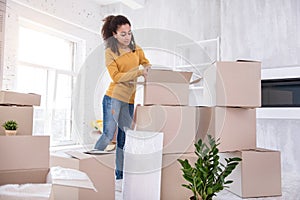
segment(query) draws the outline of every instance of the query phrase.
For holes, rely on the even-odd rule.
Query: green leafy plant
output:
[[[227,185],[233,182],[232,180],[224,180],[231,173],[239,163],[241,159],[237,157],[231,158],[226,158],[224,164],[219,161],[220,158],[218,154],[219,150],[217,146],[220,144],[215,141],[215,139],[208,135],[208,140],[209,146],[200,139],[195,145],[196,149],[195,154],[199,157],[193,167],[186,158],[185,160],[178,159],[182,167],[181,170],[182,170],[184,179],[188,181],[188,184],[181,185],[189,189],[193,192],[193,196],[189,199],[198,200],[212,200],[212,197],[217,195],[215,194],[227,187]]]
[[[5,122],[1,125],[3,126],[5,130],[17,130],[18,126],[17,122],[13,120],[10,120]]]

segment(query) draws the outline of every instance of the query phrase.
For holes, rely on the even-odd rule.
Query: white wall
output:
[[[250,1],[246,0],[221,0],[221,13],[222,57],[223,60],[233,60],[243,58],[257,60],[261,60],[264,68],[271,67],[276,67],[294,65],[300,65],[300,56],[299,52],[300,48],[300,33],[300,2],[297,0],[254,0]]]
[[[262,72],[263,78],[282,77],[300,77],[300,72],[298,69],[300,65],[300,1],[296,0],[211,0],[189,0],[185,1],[177,0],[170,1],[166,0],[154,0],[150,1],[146,1],[144,8],[137,10],[131,10],[122,4],[119,11],[131,19],[134,28],[154,27],[168,29],[177,31],[190,37],[195,41],[213,38],[219,36],[221,37],[221,59],[226,60],[247,59],[260,60],[264,69]],[[300,151],[298,147],[299,131],[300,127],[298,110],[290,109],[277,110],[273,112],[261,110],[258,112],[259,117],[257,121],[257,140],[258,146],[268,148],[282,150],[282,165],[284,170],[291,171],[299,171],[300,162],[296,158],[300,156]],[[269,114],[277,116],[270,117]],[[280,117],[280,113],[284,113]]]
[[[87,105],[93,105],[93,99],[88,99],[84,97],[95,93],[91,89],[97,83],[91,82],[89,78],[93,76],[99,76],[106,67],[101,63],[100,56],[89,56],[91,55],[95,55],[99,45],[103,47],[101,37],[99,33],[103,18],[102,11],[107,9],[100,6],[92,1],[80,0],[7,0],[6,27],[5,39],[4,70],[3,86],[2,89],[6,89],[15,90],[15,84],[14,86],[16,70],[18,42],[18,28],[22,18],[45,26],[56,32],[62,33],[67,37],[79,43],[77,51],[79,52],[76,62],[76,72],[80,75],[76,84],[77,91],[83,91],[83,93],[74,93],[74,99],[76,99],[79,104],[73,105],[77,114],[75,123],[72,124],[76,126],[77,133],[84,134],[84,129],[91,126],[89,123],[85,123],[88,113],[93,112],[92,108],[88,111],[85,109]],[[88,64],[93,66],[93,72],[83,68]],[[80,139],[83,135],[79,135]]]
[[[220,35],[220,0],[183,0],[185,1],[179,0],[149,0],[145,2],[144,8],[133,10],[124,5],[121,6],[120,12],[128,16],[132,23],[134,29],[139,28],[159,28],[171,30],[176,31],[189,37],[196,41],[201,40],[215,38]]]
[[[79,70],[85,59],[102,41],[99,32],[101,24],[101,7],[97,4],[93,3],[89,3],[89,1],[75,0],[62,0],[58,1],[52,0],[7,0],[6,27],[5,39],[4,72],[3,89],[15,89],[14,83],[15,73],[15,68],[17,59],[18,37],[18,28],[21,17],[39,24],[42,24],[56,31],[61,32],[72,38],[80,44],[81,55],[77,62],[76,70]]]
[[[129,17],[132,23],[134,29],[141,28],[159,28],[173,30],[185,35],[196,41],[214,38],[221,36],[221,60],[252,59],[262,61],[264,68],[299,65],[300,61],[300,35],[300,2],[297,0],[254,0],[250,1],[246,0],[188,0],[184,1],[180,0],[152,0],[145,2],[144,8],[133,10],[122,4],[118,5],[119,12]],[[115,9],[112,13],[118,13]]]

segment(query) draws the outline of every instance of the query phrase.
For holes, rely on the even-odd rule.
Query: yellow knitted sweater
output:
[[[113,53],[111,49],[107,48],[105,52],[106,66],[112,80],[106,92],[106,95],[119,100],[125,102],[133,104],[134,102],[136,85],[128,82],[132,81],[136,81],[138,77],[143,74],[143,70],[139,70],[140,65],[145,66],[143,67],[150,65],[148,60],[145,57],[143,50],[137,45],[135,52],[127,52],[122,49],[119,49],[120,55]]]

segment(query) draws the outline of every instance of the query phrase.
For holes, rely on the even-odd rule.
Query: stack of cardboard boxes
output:
[[[181,167],[177,159],[187,159],[194,164],[198,157],[194,154],[194,143],[203,138],[208,134],[220,139],[219,149],[221,157],[240,156],[243,160],[229,178],[235,181],[230,186],[229,190],[242,197],[272,196],[281,194],[280,152],[256,148],[256,113],[255,108],[260,106],[261,99],[260,88],[260,62],[217,62],[216,64],[206,69],[203,76],[204,87],[203,92],[204,104],[197,106],[189,106],[189,88],[192,72],[179,72],[150,69],[144,88],[144,105],[136,107],[136,130],[141,131],[164,132],[163,156],[161,184],[161,200],[189,199],[193,194],[181,185],[186,182],[182,176]],[[87,155],[78,150],[73,152],[55,153],[51,155],[51,166],[59,166],[79,169],[87,173],[92,180],[98,192],[83,189],[61,188],[55,190],[55,199],[114,199],[114,178],[115,154],[95,155]]]
[[[32,136],[33,128],[33,114],[34,106],[40,106],[40,95],[32,94],[26,94],[8,91],[0,91],[0,124],[2,125],[5,121],[12,120],[16,121],[18,125],[17,134],[16,136],[6,136],[3,127],[0,128],[0,157],[1,161],[0,172],[0,185],[9,184],[40,183],[46,182],[46,176],[49,170],[49,142],[50,144],[49,136]]]
[[[256,108],[261,106],[261,62],[239,61],[241,62],[219,62],[204,71],[204,89],[203,93],[204,101],[207,105],[213,105],[210,112],[212,116],[208,132],[217,138],[220,138],[220,144],[219,149],[221,158],[232,157],[241,157],[242,161],[228,178],[234,181],[228,190],[242,197],[251,197],[274,196],[281,195],[281,169],[280,152],[266,149],[257,148],[256,143]],[[206,133],[200,131],[199,137],[203,139]]]
[[[50,140],[50,136],[33,136],[33,116],[34,106],[40,106],[41,95],[27,94],[8,91],[0,91],[0,124],[2,124],[6,121],[11,120],[15,120],[18,124],[17,135],[13,136],[5,136],[4,129],[0,128],[0,158],[1,162],[0,169],[0,186],[2,186],[0,194],[0,199],[25,199],[33,199],[54,200],[56,194],[54,194],[55,190],[60,191],[65,188],[75,191],[79,190],[79,187],[83,187],[92,192],[97,193],[93,190],[92,182],[84,180],[75,180],[70,177],[66,179],[55,179],[56,176],[49,175],[50,167],[49,169],[50,151],[49,153]],[[52,184],[47,184],[47,176],[52,177]],[[25,184],[18,186],[13,186],[5,187],[6,184]],[[5,188],[9,188],[9,191],[5,191]],[[77,195],[73,193],[72,196]],[[60,174],[57,175],[61,178]]]
[[[194,106],[188,106],[189,100],[189,87],[192,74],[191,72],[179,72],[151,69],[147,77],[147,80],[144,86],[144,105],[136,107],[136,130],[141,131],[155,131],[164,133],[162,166],[161,189],[161,199],[188,199],[193,194],[185,188],[181,186],[185,181],[182,176],[179,163],[177,159],[183,159],[187,158],[193,162],[197,159],[194,153],[194,145],[198,130],[200,120],[199,119],[199,108]]]
[[[219,139],[220,143],[219,148],[221,157],[240,156],[243,160],[229,178],[234,180],[234,183],[230,185],[230,191],[242,197],[253,197],[281,195],[281,173],[280,152],[256,148],[256,107],[260,107],[261,103],[261,80],[260,76],[261,70],[260,62],[250,62],[242,61],[240,62],[218,62],[205,70],[203,74],[203,80],[204,84],[202,97],[204,104],[200,106],[188,106],[189,86],[190,79],[192,74],[188,72],[177,72],[158,70],[151,70],[148,75],[144,90],[144,106],[137,107],[136,126],[136,130],[155,131],[159,131],[164,133],[164,140],[163,159],[161,199],[188,199],[193,193],[180,185],[186,182],[183,178],[180,165],[176,159],[187,159],[194,163],[197,159],[194,153],[194,143],[200,139],[205,139],[207,134]]]

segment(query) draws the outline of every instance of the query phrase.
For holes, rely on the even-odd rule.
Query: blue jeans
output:
[[[102,102],[103,110],[103,133],[98,140],[95,145],[95,149],[104,150],[107,146],[112,140],[114,136],[116,129],[118,128],[117,138],[116,157],[116,169],[115,171],[116,179],[123,179],[123,170],[124,154],[123,149],[125,142],[125,133],[124,128],[131,128],[133,114],[134,108],[134,104],[131,104],[123,102],[105,95]]]

